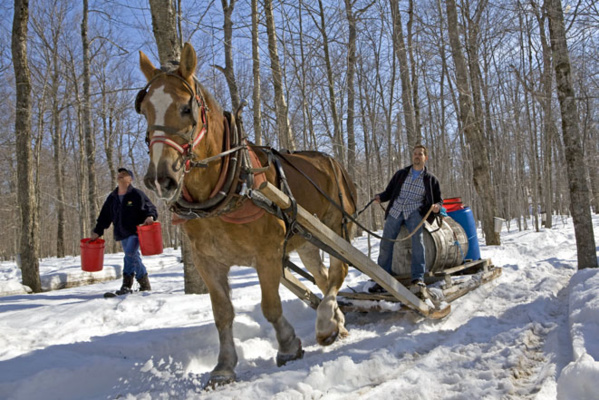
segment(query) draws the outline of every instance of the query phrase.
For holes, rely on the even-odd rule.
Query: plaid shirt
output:
[[[389,213],[394,219],[398,219],[402,212],[405,219],[406,219],[415,211],[419,209],[423,202],[425,195],[425,189],[423,179],[423,172],[421,171],[415,179],[414,177],[413,169],[405,180],[398,197],[394,203],[392,208]]]

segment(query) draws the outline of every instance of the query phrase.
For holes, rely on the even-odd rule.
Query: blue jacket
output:
[[[422,205],[418,210],[421,216],[424,217],[432,205],[438,203],[442,202],[440,185],[436,177],[427,171],[426,166],[423,172],[423,181],[425,189],[425,196]],[[411,165],[396,172],[384,191],[379,194],[381,202],[389,201],[385,214],[385,220],[387,217],[389,212],[393,206],[394,201],[398,198],[403,184],[413,165]],[[428,222],[431,223],[434,219],[434,213],[429,214]]]
[[[130,185],[125,194],[122,202],[119,200],[118,187],[108,196],[102,208],[95,227],[93,231],[102,237],[104,230],[114,223],[114,238],[119,241],[137,233],[136,227],[144,222],[148,216],[152,216],[156,220],[158,216],[156,208],[144,192]]]

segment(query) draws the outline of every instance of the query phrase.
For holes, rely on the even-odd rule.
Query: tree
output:
[[[15,124],[17,167],[18,202],[20,206],[21,230],[19,249],[20,255],[23,284],[28,286],[36,293],[42,290],[39,272],[37,223],[37,217],[36,213],[37,203],[34,193],[33,180],[33,168],[31,144],[31,114],[32,114],[30,73],[27,56],[27,41],[29,14],[29,0],[15,0],[11,47],[14,67],[16,91],[16,107]]]
[[[176,13],[171,3],[158,0],[150,0],[150,5],[152,12],[153,29],[158,49],[159,57],[162,67],[169,66],[170,61],[179,61],[182,47],[177,30]],[[195,266],[192,255],[193,249],[184,231],[182,234],[182,259],[184,266],[184,271],[185,293],[190,294],[196,294],[209,293]]]
[[[276,114],[276,118],[279,136],[279,143],[281,147],[291,150],[295,150],[296,146],[294,137],[291,128],[288,115],[288,108],[284,93],[283,82],[283,76],[279,59],[277,44],[277,38],[275,22],[273,13],[272,0],[264,0],[264,5],[268,38],[268,44],[272,75],[275,94]]]
[[[572,79],[572,73],[566,37],[563,12],[560,0],[546,0],[549,23],[550,37],[557,88],[562,120],[562,134],[565,146],[565,152],[570,194],[570,209],[573,219],[577,248],[578,268],[597,268],[597,257],[590,208],[590,194],[588,182],[588,173],[584,159],[584,155],[578,121],[578,113]]]
[[[456,83],[459,96],[459,117],[472,154],[473,174],[473,180],[475,188],[482,201],[482,213],[483,229],[487,245],[500,245],[500,235],[494,231],[494,218],[496,211],[494,193],[491,182],[488,154],[481,126],[482,122],[482,114],[475,111],[480,105],[473,104],[473,90],[469,88],[468,67],[462,51],[458,27],[457,9],[455,0],[446,0],[449,36],[456,73]],[[470,70],[470,76],[476,72]],[[471,54],[470,57],[476,57],[476,54]],[[470,65],[477,61],[471,60]],[[470,45],[469,50],[474,50]]]
[[[95,136],[92,130],[91,99],[91,79],[90,64],[91,60],[90,47],[90,42],[88,38],[88,0],[83,0],[83,16],[81,26],[81,35],[83,51],[83,85],[82,106],[83,112],[82,119],[85,142],[85,147],[86,163],[88,175],[88,201],[90,222],[90,226],[94,226],[98,213],[96,182],[95,141]]]
[[[253,108],[253,117],[254,139],[256,145],[261,146],[262,144],[262,130],[261,125],[262,121],[261,108],[261,97],[260,93],[261,89],[260,68],[259,45],[258,16],[258,0],[251,0],[252,41],[252,51],[253,87],[253,92],[252,96]]]
[[[223,73],[226,79],[231,99],[232,112],[235,112],[241,103],[235,75],[233,57],[233,48],[232,44],[233,28],[232,16],[235,6],[236,0],[231,0],[227,5],[227,0],[222,0],[222,5],[224,17],[224,24],[223,28],[224,36],[225,68],[218,66],[214,66]]]
[[[158,50],[159,59],[161,66],[166,67],[170,61],[179,61],[182,47],[182,42],[177,31],[176,11],[172,4],[172,1],[156,0],[149,0],[152,19],[152,27]]]
[[[391,12],[393,23],[393,47],[399,64],[401,85],[402,89],[402,101],[403,111],[408,142],[408,148],[412,148],[421,141],[420,133],[417,131],[412,94],[412,85],[410,79],[410,69],[408,65],[408,60],[406,47],[404,42],[402,22],[398,4],[398,0],[390,0]]]

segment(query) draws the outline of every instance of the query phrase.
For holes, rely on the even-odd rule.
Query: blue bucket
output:
[[[470,207],[466,207],[459,210],[448,212],[448,215],[462,226],[468,239],[469,248],[467,253],[465,259],[477,260],[481,259],[480,251],[477,234],[476,224]]]

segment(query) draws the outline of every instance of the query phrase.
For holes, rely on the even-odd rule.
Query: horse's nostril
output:
[[[158,179],[158,183],[161,189],[163,194],[167,194],[172,192],[177,189],[176,188],[177,186],[175,180],[169,177],[162,177]]]

